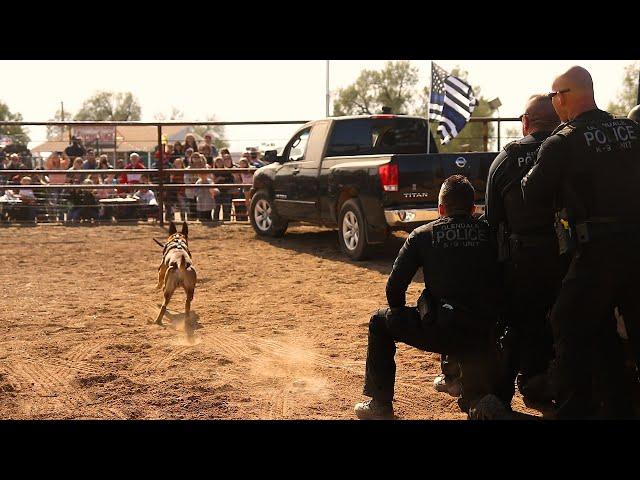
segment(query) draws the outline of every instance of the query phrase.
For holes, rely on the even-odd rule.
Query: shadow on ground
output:
[[[305,253],[329,260],[338,261],[377,271],[384,274],[389,274],[395,259],[406,238],[399,233],[393,233],[383,245],[375,245],[372,254],[368,260],[360,261],[351,260],[340,249],[337,230],[313,228],[298,229],[293,228],[280,238],[276,238],[256,236],[257,239],[277,247],[286,249],[301,253]]]

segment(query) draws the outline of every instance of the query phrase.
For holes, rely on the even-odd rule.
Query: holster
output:
[[[431,305],[432,301],[431,297],[428,294],[426,289],[424,289],[418,299],[417,303],[417,307],[420,318],[423,321],[431,321],[435,320],[434,315],[429,318],[429,314],[433,312],[433,305]]]
[[[576,237],[571,226],[568,213],[565,207],[559,211],[555,213],[554,227],[558,241],[559,253],[561,255],[566,253],[575,251],[576,247]]]

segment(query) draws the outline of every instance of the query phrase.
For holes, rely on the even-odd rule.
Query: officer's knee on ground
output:
[[[372,334],[379,334],[383,332],[388,330],[387,323],[387,315],[389,310],[388,308],[384,308],[376,311],[371,317],[369,323],[369,332]]]

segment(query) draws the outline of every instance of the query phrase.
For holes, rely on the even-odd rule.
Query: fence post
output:
[[[164,195],[164,184],[163,167],[164,153],[162,150],[162,126],[158,124],[158,142],[159,162],[158,166],[159,172],[159,197],[158,201],[160,218],[160,227],[164,226],[164,203],[163,199]]]
[[[498,117],[497,124],[497,151],[500,151],[501,149],[501,127],[500,129],[501,124],[500,117]]]
[[[488,152],[488,139],[489,135],[488,122],[486,119],[484,122],[483,120],[483,138],[484,152]]]

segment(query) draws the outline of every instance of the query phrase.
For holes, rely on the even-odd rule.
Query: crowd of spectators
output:
[[[85,148],[80,138],[72,137],[71,143],[65,150],[51,153],[38,169],[60,170],[60,173],[22,175],[18,174],[2,175],[1,170],[33,170],[32,164],[26,165],[19,154],[14,153],[0,158],[0,206],[3,219],[33,221],[40,211],[57,221],[65,220],[71,222],[139,218],[159,218],[157,191],[142,186],[135,190],[127,185],[157,183],[159,175],[155,172],[150,176],[141,172],[91,174],[85,170],[108,170],[113,169],[106,154],[97,156],[94,148]],[[213,135],[207,132],[199,145],[194,135],[188,133],[183,141],[156,147],[152,168],[158,169],[161,161],[164,169],[184,169],[184,173],[173,172],[165,176],[165,184],[252,184],[253,172],[239,172],[191,173],[190,170],[216,168],[223,169],[261,167],[263,163],[256,148],[248,147],[236,164],[227,148],[217,149],[213,142]],[[249,187],[227,188],[206,188],[180,187],[164,189],[164,203],[167,220],[174,220],[176,212],[182,221],[198,219],[207,223],[230,219],[233,199],[244,199],[245,203],[235,202],[236,215],[246,216]],[[146,168],[139,154],[134,152],[125,160],[119,157],[115,162],[116,169],[130,170],[142,170]],[[37,185],[61,185],[66,184],[113,185],[113,188],[79,189],[38,189]],[[135,204],[111,202],[106,199],[137,199]],[[33,189],[10,189],[11,185],[36,185]]]

